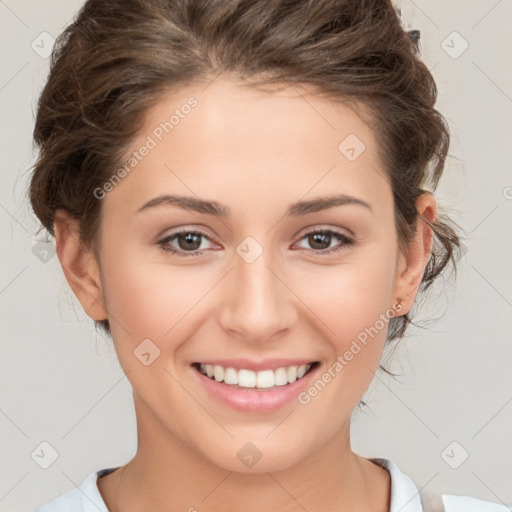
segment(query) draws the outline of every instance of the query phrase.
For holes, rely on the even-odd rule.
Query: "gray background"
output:
[[[437,193],[438,201],[468,233],[467,252],[462,258],[456,287],[448,281],[431,299],[421,316],[439,320],[423,324],[427,329],[413,328],[392,356],[391,369],[404,375],[395,381],[379,373],[365,398],[371,408],[353,416],[353,449],[364,456],[390,458],[425,491],[464,494],[512,505],[512,394],[510,317],[512,309],[511,244],[512,177],[511,172],[512,120],[511,34],[512,4],[510,0],[453,1],[435,0],[402,1],[403,15],[410,27],[421,30],[422,55],[439,85],[438,108],[450,125],[452,141],[446,172]],[[0,0],[1,34],[0,98],[2,134],[2,186],[0,192],[0,231],[3,262],[0,266],[1,363],[0,425],[1,429],[0,484],[0,511],[30,511],[83,481],[92,471],[125,463],[136,451],[136,436],[131,387],[119,368],[111,343],[98,334],[67,286],[59,264],[30,210],[26,195],[29,171],[35,156],[31,141],[35,104],[49,67],[44,54],[51,44],[42,31],[56,37],[83,3],[77,0],[28,1]],[[44,457],[36,457],[45,441],[55,448],[59,457],[45,470],[39,465],[51,462],[49,449],[43,445]],[[467,50],[453,59],[463,46],[452,32],[456,31],[470,44]]]

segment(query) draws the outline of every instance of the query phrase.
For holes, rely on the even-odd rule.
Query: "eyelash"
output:
[[[344,244],[330,249],[319,250],[311,249],[306,250],[322,255],[331,254],[341,251],[346,250],[355,244],[355,240],[340,232],[329,229],[316,229],[305,234],[300,240],[312,235],[316,234],[333,235],[344,243]],[[180,257],[187,257],[199,255],[204,251],[200,250],[192,252],[177,250],[168,245],[170,241],[171,241],[181,234],[192,234],[202,236],[210,241],[212,241],[209,236],[202,232],[195,230],[183,229],[166,237],[157,243],[164,250]]]

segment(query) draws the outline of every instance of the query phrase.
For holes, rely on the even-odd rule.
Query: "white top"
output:
[[[419,491],[411,479],[403,473],[399,469],[392,461],[382,458],[372,458],[371,460],[389,471],[391,479],[391,500],[389,512],[510,512],[509,506],[465,496],[449,495],[445,494],[441,496],[442,502],[427,500],[423,495],[420,499]],[[33,512],[109,512],[106,506],[97,486],[97,479],[119,468],[105,468],[94,472],[79,486],[66,492],[52,501],[38,508]]]

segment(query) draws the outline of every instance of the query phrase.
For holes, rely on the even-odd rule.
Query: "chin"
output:
[[[253,475],[279,471],[287,469],[296,464],[308,456],[303,443],[289,444],[285,445],[277,438],[271,442],[268,440],[257,440],[251,443],[246,436],[245,440],[238,439],[234,440],[230,440],[229,444],[225,445],[228,449],[221,452],[217,451],[213,453],[202,452],[204,456],[214,465],[227,471]]]

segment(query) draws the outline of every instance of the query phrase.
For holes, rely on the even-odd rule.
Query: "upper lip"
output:
[[[269,370],[275,370],[282,367],[295,366],[299,366],[316,362],[314,359],[281,359],[277,358],[258,361],[242,358],[235,359],[211,359],[197,362],[196,364],[215,365],[221,366],[225,368],[231,367],[237,370],[244,369],[255,371]]]

